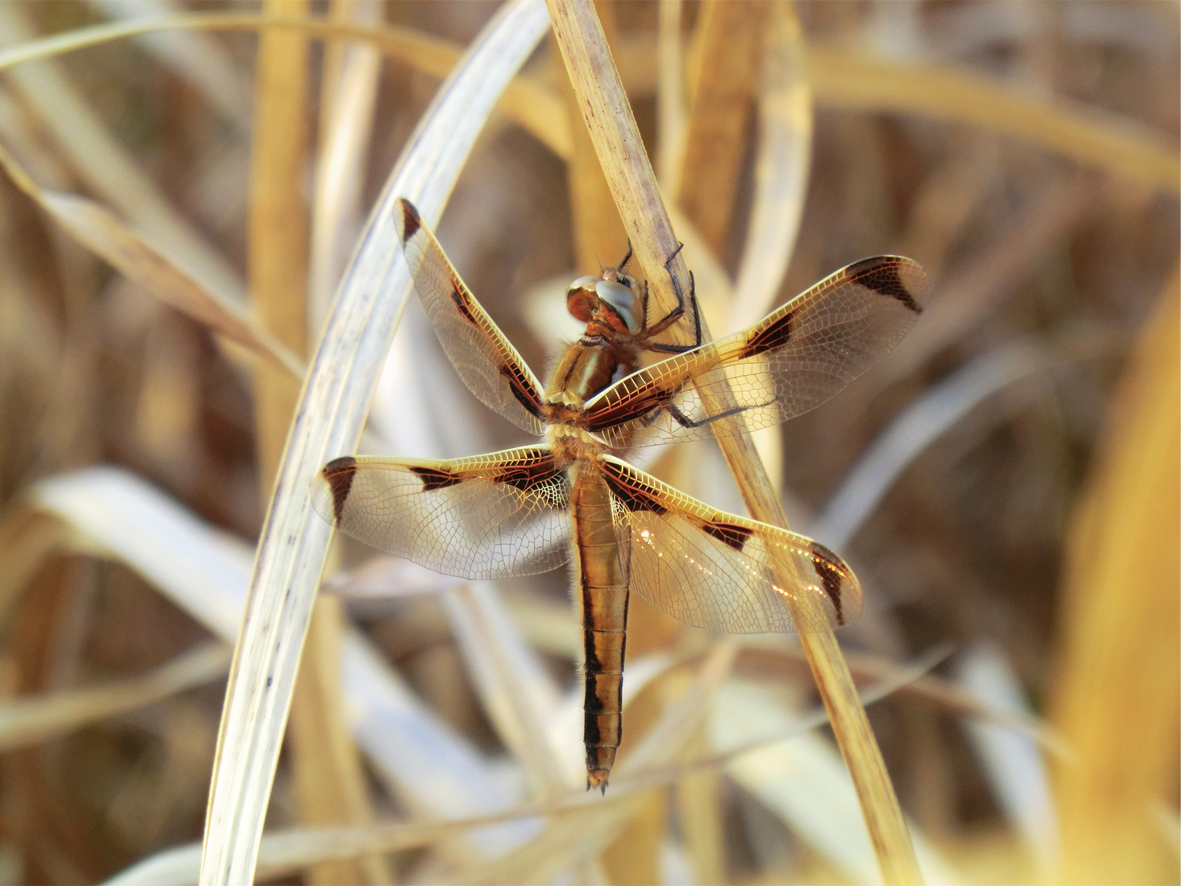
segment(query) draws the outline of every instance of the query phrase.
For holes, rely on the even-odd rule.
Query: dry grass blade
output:
[[[928,446],[986,399],[1006,388],[1053,367],[1058,361],[1031,342],[1015,341],[979,356],[927,390],[891,423],[866,450],[810,526],[810,531],[819,539],[837,548],[847,545],[896,479]]]
[[[688,271],[671,228],[629,104],[621,87],[599,22],[589,3],[548,3],[554,31],[584,119],[593,123],[587,127],[634,252],[658,306],[667,311],[677,304],[670,275],[676,278],[683,292],[688,292]],[[679,341],[689,342],[689,332],[677,329],[678,324],[673,328]],[[614,78],[614,88],[603,88],[604,81]]]
[[[821,107],[871,112],[896,112],[964,123],[1024,139],[1049,150],[1167,192],[1176,193],[1181,187],[1181,166],[1176,150],[1162,134],[1126,117],[1056,98],[1044,99],[960,68],[873,58],[862,51],[812,43],[807,50],[808,72],[816,103]],[[628,82],[645,95],[652,92],[658,77],[651,64],[652,49],[643,41],[632,42],[621,62],[633,73]]]
[[[621,758],[610,798],[598,800],[582,808],[577,816],[549,819],[542,834],[510,855],[490,862],[468,865],[455,875],[454,882],[483,884],[504,883],[547,883],[564,871],[595,859],[624,827],[643,810],[650,786],[640,785],[632,789],[620,788],[616,782],[623,782],[633,773],[673,763],[688,747],[709,709],[709,703],[732,664],[736,649],[732,643],[723,640],[700,668],[695,684],[680,702],[667,710],[659,722],[628,755]]]
[[[1177,857],[1149,824],[1154,801],[1167,802],[1175,789],[1181,667],[1178,663],[1181,572],[1177,544],[1181,506],[1181,378],[1178,327],[1181,322],[1181,284],[1176,269],[1161,293],[1158,310],[1144,330],[1108,416],[1107,439],[1087,495],[1072,525],[1062,592],[1066,611],[1057,666],[1062,680],[1052,701],[1053,721],[1077,753],[1077,765],[1063,766],[1058,774],[1057,796],[1062,816],[1062,850],[1058,882],[1164,882],[1177,877]]]
[[[310,148],[306,107],[309,90],[308,45],[302,34],[288,31],[267,31],[261,36],[258,54],[256,100],[249,194],[249,281],[255,312],[269,332],[300,356],[306,355],[308,334],[307,288],[309,220],[304,184]],[[255,377],[255,414],[262,501],[267,501],[298,398],[300,381],[262,367]],[[268,0],[265,8],[272,13],[306,13],[305,0]]]
[[[258,872],[259,880],[284,877],[321,862],[352,858],[366,853],[393,852],[438,844],[479,829],[544,815],[557,820],[568,818],[579,820],[619,801],[591,802],[581,791],[516,807],[494,814],[442,821],[380,823],[362,828],[335,828],[277,831],[264,836],[260,846]],[[200,856],[200,845],[192,844],[166,850],[146,859],[105,882],[108,886],[188,886],[196,881]]]
[[[150,17],[139,16],[125,21],[78,28],[55,35],[28,40],[0,51],[0,70],[113,41],[178,29],[238,31],[257,31],[265,29],[292,30],[302,33],[307,37],[351,39],[376,45],[389,55],[401,58],[436,76],[445,76],[462,53],[462,48],[448,41],[405,29],[365,25],[314,18],[302,18],[251,13],[220,13],[216,14],[179,14]]]
[[[657,53],[658,59],[657,104],[657,172],[662,188],[671,193],[683,149],[684,122],[686,113],[682,64],[683,51],[682,24],[683,5],[681,0],[659,0]]]
[[[309,334],[308,291],[309,213],[303,189],[310,148],[307,106],[310,88],[309,47],[306,38],[297,31],[267,30],[261,35],[258,54],[249,200],[249,275],[256,313],[269,330],[298,354],[306,354]],[[362,824],[373,820],[358,752],[346,727],[340,692],[340,646],[343,621],[339,599],[323,598],[315,604],[291,705],[289,732],[294,785],[302,822],[308,826]],[[299,382],[262,367],[254,374],[256,431],[261,499],[267,501],[299,394]],[[390,878],[380,859],[369,858],[363,866],[351,861],[319,866],[309,873],[311,883],[384,882]],[[309,5],[303,0],[267,0],[263,9],[271,14],[306,15]]]
[[[464,580],[439,574],[406,560],[379,556],[368,561],[355,570],[337,573],[323,583],[321,590],[341,597],[346,600],[380,599],[385,600],[408,596],[437,594],[456,589],[467,582]]]
[[[253,31],[265,29],[294,30],[308,37],[348,39],[372,45],[384,54],[411,64],[424,72],[442,78],[448,75],[462,56],[463,49],[452,42],[406,28],[382,27],[314,18],[305,19],[253,14],[223,13],[217,14],[167,16],[80,28],[49,37],[26,40],[15,46],[0,50],[0,70],[36,60],[120,39],[176,29],[238,30]],[[544,143],[559,157],[569,157],[573,151],[569,124],[561,110],[561,100],[551,90],[523,75],[517,75],[504,89],[497,107]]]
[[[166,247],[152,243],[149,236],[130,229],[102,205],[84,198],[40,188],[8,152],[0,145],[0,163],[16,185],[46,211],[76,240],[169,305],[235,342],[270,360],[291,378],[301,379],[304,368],[294,354],[255,321],[235,297],[204,285],[187,272]]]
[[[485,583],[462,587],[444,596],[443,603],[462,654],[473,677],[487,713],[504,743],[515,755],[535,791],[545,795],[570,786],[569,772],[564,770],[546,724],[553,721],[558,703],[557,691],[545,677],[543,668],[509,619],[495,592]]]
[[[729,854],[725,831],[726,823],[723,807],[724,785],[722,776],[718,771],[704,769],[697,772],[686,773],[675,785],[676,814],[680,823],[683,840],[694,873],[702,883],[719,883],[725,880]],[[704,735],[693,748],[705,747]]]
[[[687,282],[687,274],[677,258],[664,273],[664,265],[675,248],[674,237],[628,103],[590,4],[580,2],[562,3],[549,0],[554,29],[598,153],[641,264],[651,283],[667,280],[667,274]],[[913,883],[922,880],[898,802],[853,683],[832,632],[802,635],[802,640],[855,786],[886,883]],[[772,486],[759,462],[748,436],[729,437],[722,448],[753,517],[773,525],[786,526],[786,520]]]
[[[986,721],[966,720],[962,725],[988,776],[992,793],[1016,832],[1022,836],[1032,851],[1039,880],[1048,879],[1058,846],[1058,819],[1051,795],[1049,775],[1041,748],[1028,736]],[[1014,665],[1000,649],[990,644],[980,643],[965,651],[956,661],[955,674],[965,690],[990,708],[1010,712],[1017,717],[1032,716],[1029,699],[1021,686]]]
[[[843,877],[855,882],[872,882],[880,866],[878,847],[851,837],[857,831],[860,801],[846,777],[839,757],[821,736],[806,732],[790,740],[746,750],[726,766],[727,774],[751,793],[830,862]],[[774,691],[764,687],[731,683],[720,697],[712,723],[715,744],[724,750],[733,744],[746,742],[774,734],[789,735],[799,730],[800,714],[790,710]],[[922,859],[922,869],[933,882],[954,883],[962,881],[951,866],[919,836],[915,835],[916,848]],[[826,814],[816,814],[822,806]]]
[[[468,817],[506,808],[515,800],[515,792],[498,779],[482,756],[462,737],[449,728],[417,697],[412,688],[390,668],[379,651],[360,632],[348,631],[344,639],[341,664],[342,682],[350,710],[352,730],[374,765],[375,773],[390,785],[391,793],[409,798],[416,805],[444,818]],[[483,854],[495,854],[524,841],[536,833],[535,823],[524,822],[475,832],[461,848],[470,854],[473,847]]]
[[[363,166],[369,149],[381,62],[380,54],[372,46],[347,46],[331,43],[326,46],[321,89],[324,96],[318,141],[319,147],[313,203],[309,277],[310,318],[309,334],[315,334],[320,329],[361,221],[361,189],[364,181]],[[351,17],[370,25],[381,13],[375,2],[355,3],[337,1],[330,5],[331,16],[347,22]]]
[[[1119,119],[1095,109],[1072,105],[1060,96],[1050,101],[1022,94],[966,71],[932,65],[918,65],[867,58],[864,53],[810,46],[807,60],[818,102],[830,107],[918,114],[946,122],[957,121],[1026,139],[1081,162],[1110,170],[1135,181],[1176,194],[1181,190],[1181,157],[1160,133],[1126,119]]]
[[[12,608],[32,579],[51,555],[63,544],[65,532],[60,522],[42,514],[29,512],[22,509],[8,514],[0,524],[0,610],[0,616],[7,620]]]
[[[604,265],[619,261],[627,247],[624,229],[586,127],[581,124],[581,118],[575,94],[568,78],[560,76],[560,89],[563,96],[572,149],[566,164],[568,189],[570,196],[575,259],[575,266],[581,274],[597,274]],[[612,19],[606,18],[604,27],[609,27]]]
[[[928,878],[978,883],[1176,880],[1178,671],[1176,501],[1177,395],[1177,310],[1157,327],[1153,359],[1131,349],[1178,261],[1178,8],[1166,3],[996,4],[981,0],[843,4],[593,0],[628,92],[626,104],[595,100],[610,134],[606,156],[651,241],[653,311],[669,307],[663,240],[681,241],[708,327],[722,335],[857,257],[890,252],[919,260],[937,287],[921,321],[878,366],[822,406],[770,430],[780,448],[764,458],[792,524],[826,536],[861,579],[868,616],[836,636],[864,706],[931,647],[962,650],[937,671],[908,682],[869,714]],[[247,618],[271,664],[239,663],[270,734],[279,734],[295,642],[258,629],[268,616],[295,626],[320,564],[322,522],[300,511],[308,479],[325,459],[352,451],[446,458],[504,449],[525,442],[465,388],[412,295],[366,412],[372,377],[409,276],[387,215],[356,245],[399,152],[463,170],[437,232],[474,293],[532,368],[582,331],[564,301],[576,254],[587,272],[622,255],[621,219],[553,40],[516,71],[476,75],[497,98],[468,91],[452,103],[446,137],[414,130],[434,92],[502,4],[300,0],[300,7],[209,5],[208,0],[88,0],[63,4],[0,4],[0,147],[21,169],[0,173],[0,687],[23,743],[0,758],[4,803],[0,882],[197,882],[224,679],[112,717],[108,714],[172,691],[167,674],[198,647],[238,640],[262,529],[261,578],[290,610]],[[794,736],[828,720],[810,677],[826,639],[766,635],[719,640],[632,600],[620,763],[605,797],[584,792],[582,623],[571,615],[566,571],[478,584],[378,558],[341,539],[342,572],[316,591],[254,874],[268,882],[566,880],[575,883],[797,883],[881,878],[831,732]],[[732,82],[749,123],[715,139],[733,184],[722,252],[670,199],[670,233],[644,184],[643,155],[653,156],[665,200],[676,193],[687,126],[687,47],[725,32],[719,64],[690,60],[698,93]],[[259,489],[272,483],[297,394],[254,383],[261,366],[297,374],[312,348],[261,330],[245,279],[268,254],[309,275],[308,343],[330,326],[269,522]],[[747,513],[716,447],[702,442],[636,449],[634,463],[724,512]],[[303,96],[254,79],[271,37],[301,49]],[[253,752],[248,782],[224,766],[219,790],[264,805],[268,746]],[[494,53],[512,68],[546,27],[537,2]],[[251,219],[250,186],[284,167],[267,188],[295,208]],[[763,718],[780,729],[716,747],[701,713],[734,732]],[[395,185],[435,220],[447,188]],[[738,646],[734,665],[715,657],[721,707],[706,699],[702,662]],[[311,202],[313,253],[278,228],[301,215]],[[355,245],[369,273],[350,271],[341,313],[326,322]],[[216,814],[248,837],[254,821],[229,801]],[[733,122],[739,112],[698,96],[693,113]],[[269,294],[303,299],[304,282],[273,275]],[[1062,864],[1046,853],[1058,813]],[[757,40],[737,26],[745,13],[762,19]],[[250,692],[238,693],[237,723],[250,720]],[[647,146],[629,140],[628,102]],[[928,868],[924,836],[947,862]],[[1059,781],[1046,804],[1046,763]],[[293,125],[268,115],[277,100]]]
[[[734,301],[725,331],[739,330],[757,321],[774,305],[792,256],[803,215],[811,164],[813,117],[811,86],[806,75],[804,34],[793,5],[780,0],[768,6],[758,98],[758,128],[751,213],[741,261],[734,287]]]
[[[809,51],[809,73],[817,102],[823,106],[872,111],[892,110],[966,122],[1026,138],[1047,148],[1174,192],[1181,186],[1176,153],[1171,154],[1158,135],[1124,119],[1086,109],[1064,110],[957,70],[865,60],[863,55],[813,46]],[[314,19],[302,20],[246,14],[207,14],[145,19],[80,28],[52,37],[28,40],[0,52],[0,69],[114,40],[171,29],[256,30],[266,27],[295,29],[319,38],[344,38],[371,43],[387,55],[404,60],[435,76],[445,76],[459,56],[460,48],[446,41],[403,29],[373,27]],[[518,76],[506,89],[498,107],[563,158],[571,156],[572,139],[558,96],[527,76]],[[646,47],[638,47],[648,59],[652,52]],[[978,96],[984,105],[972,104]]]
[[[260,847],[258,873],[260,877],[280,877],[322,862],[355,857],[366,853],[391,852],[438,843],[487,826],[545,814],[561,831],[549,831],[544,844],[556,843],[554,834],[567,835],[572,831],[584,839],[589,831],[595,847],[609,839],[620,822],[625,822],[651,788],[671,783],[696,770],[729,764],[739,757],[800,736],[827,723],[827,713],[822,709],[796,716],[789,727],[727,752],[680,763],[664,763],[672,755],[661,749],[666,730],[645,746],[656,755],[635,774],[621,776],[613,785],[613,795],[605,800],[589,797],[580,790],[521,805],[494,814],[441,821],[381,823],[362,828],[337,828],[276,832],[264,836]],[[200,848],[194,844],[160,852],[108,881],[109,886],[178,886],[196,881]],[[947,654],[945,650],[935,650],[908,665],[883,668],[877,683],[864,691],[863,698],[868,705],[916,681]],[[715,691],[729,665],[724,659],[730,652],[722,651],[686,696],[686,701],[670,711],[671,734],[685,734],[682,721],[699,719],[709,706],[700,704],[700,691]],[[567,839],[560,859],[549,859],[544,850],[535,854],[543,860],[547,870],[539,872],[527,865],[517,868],[513,858],[499,863],[498,872],[527,882],[544,881],[541,876],[569,862],[568,853],[588,855],[582,839]],[[496,882],[508,881],[500,876],[488,878]]]
[[[944,643],[919,657],[916,663],[901,665],[892,660],[860,653],[849,653],[846,660],[859,685],[877,680],[877,688],[861,690],[862,700],[867,704],[882,697],[878,687],[893,687],[889,691],[957,715],[979,719],[1017,733],[1036,743],[1044,750],[1065,762],[1071,759],[1071,754],[1060,736],[1038,718],[1008,709],[1003,709],[974,697],[952,682],[927,672],[952,654],[953,648]],[[806,661],[801,650],[756,636],[743,637],[743,651],[746,656],[756,655],[757,668],[747,673],[757,673],[769,680],[776,679],[784,665],[798,671],[796,661],[806,669]]]
[[[307,337],[319,330],[361,221],[362,164],[368,152],[381,58],[373,47],[329,44],[324,51],[319,146],[312,211],[309,252],[307,316],[303,318]],[[366,780],[356,745],[349,734],[340,691],[340,641],[346,619],[341,600],[323,596],[317,601],[292,705],[291,728],[297,788],[303,822],[309,825],[364,824],[374,821]],[[384,858],[372,854],[359,860],[319,866],[308,874],[313,883],[353,882],[388,883],[394,879]],[[376,3],[359,4],[337,0],[329,8],[332,18],[346,21],[352,17],[370,24],[381,15]]]
[[[153,587],[224,641],[232,642],[238,634],[249,579],[252,553],[245,543],[205,524],[130,473],[110,468],[94,468],[40,482],[29,491],[29,507],[15,511],[0,529],[0,560],[6,564],[0,589],[10,606],[51,554],[61,548],[116,560],[143,576]],[[509,805],[512,798],[487,770],[476,751],[438,720],[357,631],[348,631],[341,650],[341,692],[352,713],[350,725],[380,777],[389,780],[395,790],[441,818],[466,818]],[[474,844],[487,853],[528,838],[534,830],[514,824],[494,831],[473,833]]]
[[[676,201],[696,226],[715,254],[723,253],[746,147],[746,136],[754,97],[753,93],[768,4],[745,4],[706,0],[699,12],[693,42],[689,49],[687,79],[690,109],[683,136]]]
[[[233,642],[241,620],[242,597],[251,562],[251,548],[242,540],[207,525],[132,473],[110,467],[94,467],[41,481],[28,491],[29,508],[55,516],[68,529],[72,547],[123,562],[222,640]]]
[[[687,263],[692,265],[696,292],[703,323],[711,329],[716,325],[729,323],[730,313],[729,309],[733,303],[733,290],[731,278],[726,269],[692,223],[679,209],[675,203],[668,206],[668,215],[680,240],[684,245],[682,252]]]
[[[790,727],[767,732],[718,752],[670,764],[655,760],[649,765],[632,767],[637,770],[612,783],[626,790],[637,790],[674,781],[686,773],[725,766],[741,756],[796,737],[827,724],[827,713],[822,705],[810,711],[792,714],[797,718]],[[929,672],[951,654],[950,648],[945,645],[932,649],[914,661],[903,664],[878,661],[869,669],[877,682],[861,691],[862,704],[867,705],[930,679]],[[713,694],[721,691],[718,682],[726,677],[718,663],[729,669],[731,663],[725,662],[737,644],[722,643],[714,649],[712,662],[702,669],[692,690],[684,698],[694,698],[703,689]],[[684,705],[678,705],[667,714],[659,738],[645,742],[645,752],[656,751],[664,735],[684,732],[681,723],[698,720],[708,706],[698,703],[692,712]],[[966,701],[965,706],[974,713],[1002,722],[1017,723],[1017,719]],[[718,712],[714,711],[708,715],[715,718]]]
[[[790,726],[772,730],[718,752],[667,765],[652,765],[618,780],[625,790],[635,790],[673,781],[690,772],[723,767],[751,752],[760,751],[803,735],[828,723],[827,711],[820,705],[809,711],[790,711],[794,719]],[[950,647],[943,645],[934,648],[908,663],[876,662],[871,672],[876,681],[861,691],[860,698],[865,706],[932,679],[929,672],[951,654]],[[991,710],[980,715],[1013,724],[1021,721]],[[711,692],[724,691],[735,679],[724,681],[720,690],[718,686],[708,686]],[[707,680],[712,676],[721,678],[716,666],[703,672]],[[967,702],[967,708],[977,714],[984,708]],[[669,718],[685,717],[687,712],[682,707]],[[711,721],[719,716],[716,708],[710,714]],[[729,651],[724,648],[716,656],[728,655]],[[707,685],[699,677],[698,686]]]
[[[667,709],[658,723],[652,728],[632,754],[621,763],[621,775],[628,776],[644,772],[679,756],[695,738],[697,727],[704,723],[712,702],[733,665],[739,647],[733,637],[724,637],[714,645],[697,670],[693,684],[678,702]]]
[[[41,62],[35,65],[23,65],[9,72],[14,83],[80,176],[94,192],[177,254],[198,278],[212,287],[244,301],[244,287],[238,275],[212,246],[180,216],[110,133],[107,127],[52,62]],[[24,40],[21,50],[37,42],[24,20],[25,12],[19,5],[0,5],[0,33],[6,41]],[[26,60],[28,56],[14,51],[12,59]]]
[[[0,704],[0,752],[42,742],[101,719],[118,715],[155,703],[185,690],[211,682],[225,675],[229,667],[231,650],[221,642],[212,642],[180,655],[173,660],[148,673],[95,686],[58,692],[41,697],[20,697]]]
[[[467,60],[444,85],[383,191],[342,285],[309,377],[288,443],[262,539],[225,707],[210,801],[202,878],[204,884],[245,882],[251,878],[298,661],[330,530],[310,509],[307,491],[323,462],[355,447],[381,365],[410,283],[399,255],[392,213],[397,197],[411,197],[433,224],[482,125],[500,93],[545,31],[544,7],[525,1],[504,6],[470,50]]]
[[[902,344],[869,378],[870,384],[879,389],[914,372],[937,352],[973,330],[1005,300],[1016,293],[1018,283],[1027,276],[1056,238],[1085,215],[1096,199],[1095,183],[1088,175],[1076,174],[1064,180],[1049,184],[988,242],[978,249],[974,259],[948,276],[940,288],[944,294],[925,311],[923,319]]]
[[[241,623],[252,558],[251,548],[240,540],[207,525],[133,475],[113,468],[93,468],[40,482],[29,491],[29,508],[17,511],[0,527],[0,558],[11,567],[2,574],[13,586],[0,586],[11,603],[27,586],[28,579],[58,547],[117,560],[144,577],[153,587],[224,641],[234,642]],[[511,799],[487,773],[477,752],[437,720],[364,638],[349,630],[341,651],[341,690],[352,714],[350,725],[380,775],[421,806],[444,818],[468,817],[506,806]],[[532,831],[518,828],[473,834],[476,844],[486,852],[527,838]]]
[[[161,63],[175,70],[195,86],[212,106],[244,129],[250,126],[251,104],[247,81],[235,67],[234,62],[225,48],[208,36],[180,31],[175,33],[143,34],[139,40]],[[93,4],[100,7],[113,18],[131,22],[151,16],[163,18],[174,12],[176,5],[170,0],[90,0]]]
[[[365,825],[374,821],[367,780],[356,742],[350,732],[342,686],[341,657],[347,620],[340,600],[324,597],[316,601],[292,702],[289,730],[295,787],[300,805],[301,821],[308,826]],[[392,883],[392,875],[382,857],[370,855],[359,859],[325,863],[308,872],[310,883]]]

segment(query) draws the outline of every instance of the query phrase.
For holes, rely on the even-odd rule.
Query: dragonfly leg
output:
[[[662,408],[668,412],[678,424],[687,429],[699,428],[729,417],[735,416],[752,409],[764,408],[773,404],[779,398],[773,398],[767,402],[750,406],[736,406],[715,415],[709,416],[699,421],[695,421],[686,416],[675,406],[667,404]]]
[[[678,301],[677,306],[664,317],[646,329],[646,335],[653,336],[660,334],[686,314],[686,301],[688,301],[688,310],[692,313],[694,324],[694,343],[689,345],[651,344],[647,348],[653,351],[671,353],[682,353],[698,347],[702,344],[701,320],[695,292],[695,280],[691,270],[689,274],[690,283],[688,299],[684,294],[678,279],[671,269],[671,265],[685,244],[681,243],[665,263],[665,268],[670,277]],[[645,299],[645,320],[647,317],[647,293]]]
[[[633,256],[633,248],[629,237],[627,243],[627,251],[621,262],[616,266],[617,270],[622,271],[624,267]]]

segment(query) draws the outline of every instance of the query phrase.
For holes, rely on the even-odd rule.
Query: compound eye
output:
[[[595,284],[595,290],[600,300],[613,310],[623,321],[627,331],[633,334],[638,332],[637,320],[634,315],[635,303],[634,292],[626,285],[617,281],[599,279]]]
[[[589,322],[599,297],[595,293],[595,285],[599,278],[589,275],[580,277],[570,284],[567,295],[567,305],[569,313],[581,322]]]

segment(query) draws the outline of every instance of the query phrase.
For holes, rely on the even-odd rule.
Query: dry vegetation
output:
[[[214,800],[246,850],[213,846],[208,870],[248,871],[287,697],[295,697],[266,817],[259,874],[311,882],[552,882],[788,883],[873,881],[879,870],[854,793],[795,638],[717,638],[632,603],[625,744],[606,799],[581,795],[579,641],[564,574],[469,586],[341,543],[316,603],[311,599],[329,529],[302,504],[316,466],[355,447],[376,384],[361,452],[441,457],[477,454],[524,441],[464,391],[407,291],[393,230],[371,207],[405,193],[438,231],[465,280],[540,375],[559,341],[578,334],[559,297],[572,277],[619,260],[627,234],[595,158],[540,0],[512,4],[270,0],[260,7],[98,1],[0,5],[0,615],[0,882],[93,882],[123,872],[126,883],[195,881],[231,651],[240,648]],[[1179,576],[1179,22],[1175,3],[768,2],[605,3],[598,10],[715,336],[745,325],[838,267],[871,253],[902,252],[925,264],[936,284],[932,307],[896,353],[830,403],[757,440],[793,525],[846,555],[866,587],[866,615],[839,634],[929,882],[1178,883]],[[743,513],[743,502],[715,445],[666,450],[646,468],[721,508]],[[410,140],[442,81],[459,63],[452,107]],[[251,560],[269,507],[271,521],[253,582]]]

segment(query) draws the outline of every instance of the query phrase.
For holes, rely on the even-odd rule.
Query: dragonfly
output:
[[[850,567],[832,551],[804,535],[711,508],[621,459],[631,446],[683,441],[740,432],[735,416],[750,430],[771,426],[821,405],[889,352],[916,321],[929,287],[927,275],[912,259],[887,255],[863,259],[836,272],[742,332],[703,345],[692,277],[687,296],[670,270],[678,306],[650,324],[648,290],[624,269],[632,252],[616,267],[574,280],[567,293],[567,308],[586,330],[565,352],[545,387],[465,285],[413,205],[403,198],[394,208],[400,236],[416,291],[453,366],[472,393],[490,408],[542,443],[453,461],[341,456],[322,467],[312,496],[315,509],[337,529],[371,546],[448,575],[476,581],[535,574],[572,562],[573,592],[584,634],[584,737],[588,788],[605,789],[622,736],[622,689],[630,592],[687,624],[732,633],[809,632],[840,627],[859,615],[863,593]],[[678,322],[692,322],[696,342],[683,346],[654,340]],[[645,351],[669,356],[641,368]]]

